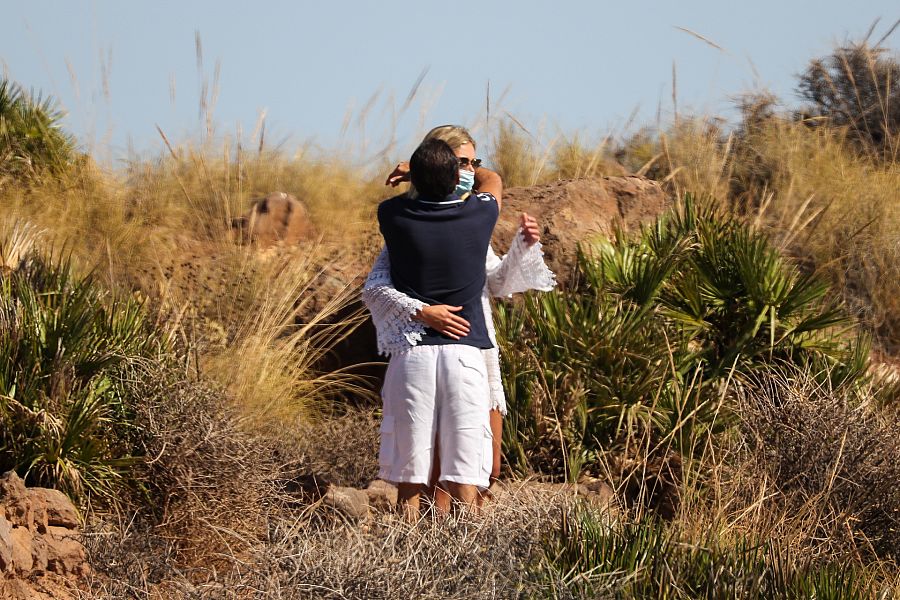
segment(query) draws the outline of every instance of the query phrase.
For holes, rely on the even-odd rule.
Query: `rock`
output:
[[[604,481],[600,479],[588,477],[580,478],[576,486],[576,492],[579,496],[583,496],[587,501],[599,508],[614,510],[616,505],[615,493],[611,486]]]
[[[12,526],[2,513],[0,516],[0,574],[4,573],[11,569],[12,557]]]
[[[367,495],[370,508],[379,512],[390,512],[396,506],[398,493],[397,488],[393,485],[380,479],[376,479],[369,484],[365,491]]]
[[[46,536],[33,536],[31,539],[31,553],[32,559],[31,576],[37,575],[41,575],[48,569],[48,542]]]
[[[26,574],[30,572],[34,566],[33,553],[32,534],[26,527],[13,527],[11,533],[11,548],[12,552],[11,571],[19,573]]]
[[[25,581],[18,579],[12,579],[5,581],[0,581],[0,597],[11,600],[42,600],[43,597],[31,588]]]
[[[84,547],[73,537],[58,538],[53,536],[45,537],[47,553],[47,569],[57,574],[69,576],[69,575],[82,576],[86,574],[88,569]]]
[[[279,242],[287,244],[295,244],[310,237],[314,230],[305,205],[292,195],[282,192],[273,192],[262,198],[254,200],[247,214],[232,221],[232,227],[238,234],[241,243],[253,243],[261,247],[267,247]]]
[[[323,497],[323,504],[331,508],[354,521],[367,519],[370,515],[369,508],[369,498],[366,491],[348,487],[332,486]]]
[[[6,519],[14,526],[33,528],[33,510],[27,490],[21,478],[12,470],[0,476],[0,504],[4,509]]]
[[[584,477],[575,484],[567,483],[525,482],[521,486],[530,492],[545,497],[556,498],[560,500],[569,499],[580,499],[609,515],[616,516],[618,509],[617,501],[614,490],[603,480]]]
[[[550,184],[504,190],[502,212],[494,233],[494,247],[498,254],[504,253],[517,229],[521,212],[527,212],[536,218],[542,229],[541,239],[546,260],[562,287],[569,285],[576,259],[578,243],[600,235],[606,237],[611,235],[616,224],[628,231],[650,221],[673,205],[658,182],[637,176],[625,176],[561,181]]]
[[[29,495],[34,499],[38,501],[46,511],[46,522],[47,526],[74,528],[80,526],[80,520],[76,508],[68,497],[62,492],[58,490],[46,488],[33,488],[29,490]]]

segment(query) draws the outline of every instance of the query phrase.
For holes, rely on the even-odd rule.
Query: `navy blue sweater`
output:
[[[486,279],[485,260],[493,229],[499,214],[498,204],[491,194],[482,193],[468,196],[465,200],[450,196],[440,201],[424,198],[410,199],[405,194],[382,202],[378,208],[378,220],[391,263],[391,276],[396,289],[429,305],[444,304],[463,307],[458,314],[470,322],[470,334],[456,341],[428,327],[419,345],[462,344],[484,349],[493,347],[488,335],[481,298]]]

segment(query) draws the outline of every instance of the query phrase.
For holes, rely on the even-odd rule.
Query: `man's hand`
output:
[[[523,230],[524,240],[527,246],[529,247],[540,241],[540,232],[537,220],[526,213],[522,213],[520,220],[520,226]]]
[[[458,340],[466,336],[469,332],[469,322],[455,313],[462,310],[462,306],[436,305],[431,305],[423,308],[413,317],[427,326],[452,339]]]
[[[408,162],[400,162],[386,179],[385,184],[394,187],[398,186],[401,182],[408,182],[410,179],[410,170]]]

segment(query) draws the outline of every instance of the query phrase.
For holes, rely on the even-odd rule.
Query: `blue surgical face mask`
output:
[[[475,177],[474,172],[467,169],[459,169],[459,182],[455,189],[456,195],[461,195],[472,191],[474,185]]]

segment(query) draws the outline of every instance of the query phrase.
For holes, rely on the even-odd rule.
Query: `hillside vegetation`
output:
[[[381,245],[373,222],[376,203],[393,192],[382,185],[384,169],[363,168],[351,158],[306,147],[294,154],[224,139],[165,144],[159,157],[133,157],[117,171],[99,166],[64,131],[53,103],[0,80],[0,357],[0,471],[15,470],[30,484],[61,488],[84,508],[93,578],[84,583],[86,598],[494,597],[499,598],[889,598],[900,592],[900,224],[900,63],[894,54],[862,43],[813,61],[798,80],[799,105],[757,94],[742,100],[740,122],[731,127],[697,115],[594,145],[573,134],[541,145],[515,120],[489,131],[489,159],[510,186],[634,172],[658,180],[675,200],[673,209],[632,234],[582,239],[572,287],[497,305],[508,410],[503,442],[507,491],[484,517],[461,516],[410,526],[388,513],[360,525],[334,515],[300,488],[310,474],[339,485],[365,486],[376,474],[378,404],[364,381],[347,370],[321,370],[324,356],[362,320],[353,310],[359,279]],[[257,198],[279,189],[305,202],[316,234],[295,247],[242,245],[231,224]],[[572,482],[601,480],[613,489],[615,512],[538,491],[529,482]]]

